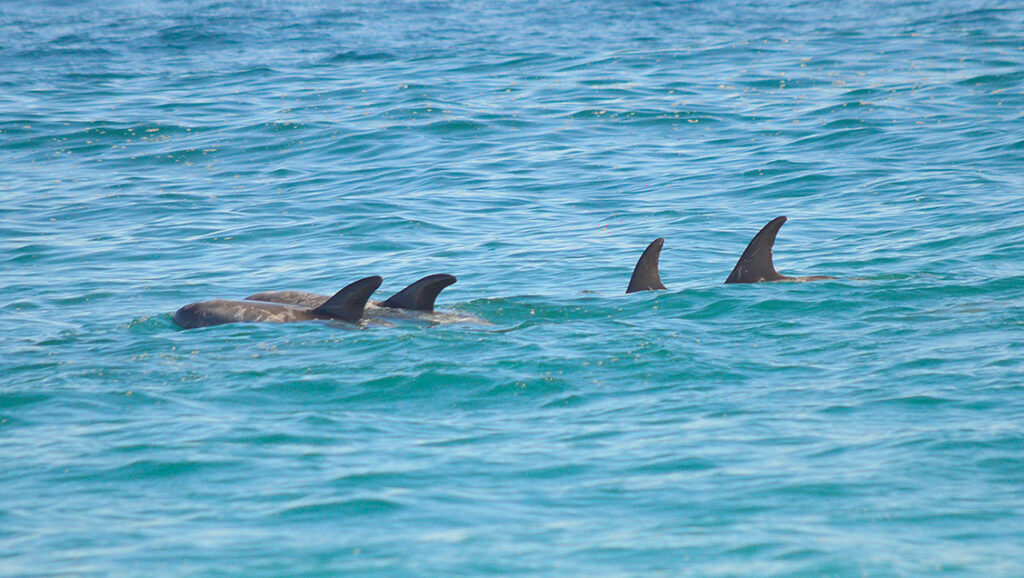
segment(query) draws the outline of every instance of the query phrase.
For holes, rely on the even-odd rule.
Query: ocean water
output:
[[[0,575],[815,576],[1024,575],[1024,7],[1012,1],[818,2],[495,1],[411,2],[121,1],[0,3]],[[367,274],[385,277],[377,299],[439,271],[460,278],[438,298],[438,307],[481,317],[489,324],[238,324],[184,332],[170,318],[185,303],[281,288],[330,293]],[[776,266],[784,274],[840,277],[815,284],[722,284],[756,230],[778,215],[790,217],[775,246]],[[624,295],[631,271],[645,245],[664,236],[661,270],[668,291]]]

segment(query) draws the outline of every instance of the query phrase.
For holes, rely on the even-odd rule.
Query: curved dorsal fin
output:
[[[774,219],[764,226],[751,241],[727,279],[724,283],[754,283],[766,281],[777,281],[787,278],[774,270],[772,249],[778,232],[787,219],[784,215]]]
[[[328,318],[351,322],[357,321],[362,317],[365,306],[370,296],[382,284],[382,278],[378,276],[371,276],[357,281],[343,288],[321,305],[312,310],[314,314]]]
[[[446,274],[434,274],[418,280],[380,304],[381,307],[404,309],[428,312],[432,312],[436,298],[443,289],[453,284],[457,281],[456,277]]]
[[[664,243],[664,238],[659,238],[650,243],[638,261],[635,267],[629,284],[626,293],[651,290],[663,290],[667,288],[661,282],[659,271],[659,256]]]

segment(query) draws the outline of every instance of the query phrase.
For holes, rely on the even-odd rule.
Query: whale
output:
[[[661,280],[659,270],[660,254],[664,244],[664,238],[658,238],[651,242],[642,254],[635,267],[626,291],[627,294],[641,291],[662,290],[666,289]]]
[[[192,329],[232,323],[289,323],[316,320],[340,321],[354,324],[359,322],[363,317],[366,305],[371,295],[382,284],[382,278],[378,276],[370,276],[351,283],[315,307],[249,300],[215,300],[192,303],[179,308],[173,315],[174,322],[184,329]]]
[[[773,263],[773,248],[778,232],[787,220],[786,216],[780,216],[767,223],[755,236],[750,242],[734,268],[725,282],[726,284],[739,283],[784,282],[804,282],[820,280],[837,279],[836,277],[817,275],[792,277],[783,275],[777,272]]]
[[[448,274],[432,274],[416,281],[384,301],[368,301],[364,313],[364,318],[373,320],[382,319],[411,319],[439,323],[466,323],[489,324],[483,320],[473,315],[448,311],[435,311],[435,301],[442,290],[457,282],[457,278]],[[251,300],[315,308],[326,302],[331,296],[322,294],[296,290],[261,291],[245,298]]]

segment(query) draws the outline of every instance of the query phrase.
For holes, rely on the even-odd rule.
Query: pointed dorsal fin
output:
[[[778,281],[786,278],[775,270],[773,263],[773,256],[772,249],[778,232],[787,219],[784,215],[774,219],[764,226],[750,242],[725,283],[754,283],[766,281]]]
[[[382,284],[382,278],[378,276],[370,276],[352,283],[339,291],[324,303],[312,310],[315,315],[351,322],[357,321],[362,317],[365,306],[370,296]]]
[[[413,310],[427,312],[432,312],[436,298],[443,289],[453,284],[457,281],[456,277],[446,274],[435,274],[423,278],[413,283],[380,304],[381,307]]]
[[[638,261],[635,267],[629,284],[626,293],[653,290],[663,290],[667,288],[661,282],[659,270],[659,258],[664,242],[664,238],[659,238],[650,243]]]

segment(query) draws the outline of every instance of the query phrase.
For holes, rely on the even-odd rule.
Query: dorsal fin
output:
[[[339,291],[324,303],[312,310],[315,315],[351,322],[357,321],[362,317],[365,306],[370,296],[382,284],[382,278],[378,276],[370,276],[352,283]]]
[[[635,267],[629,284],[626,293],[653,290],[663,290],[667,288],[661,282],[659,270],[659,256],[664,243],[664,238],[659,238],[650,243],[638,261]]]
[[[786,278],[775,270],[773,263],[773,256],[772,249],[778,232],[787,219],[784,215],[774,219],[762,228],[758,234],[752,239],[725,283],[754,283],[766,281],[778,281]]]
[[[418,280],[380,304],[381,307],[404,309],[428,312],[432,312],[436,298],[443,289],[453,284],[457,281],[456,277],[446,274],[434,274]]]

